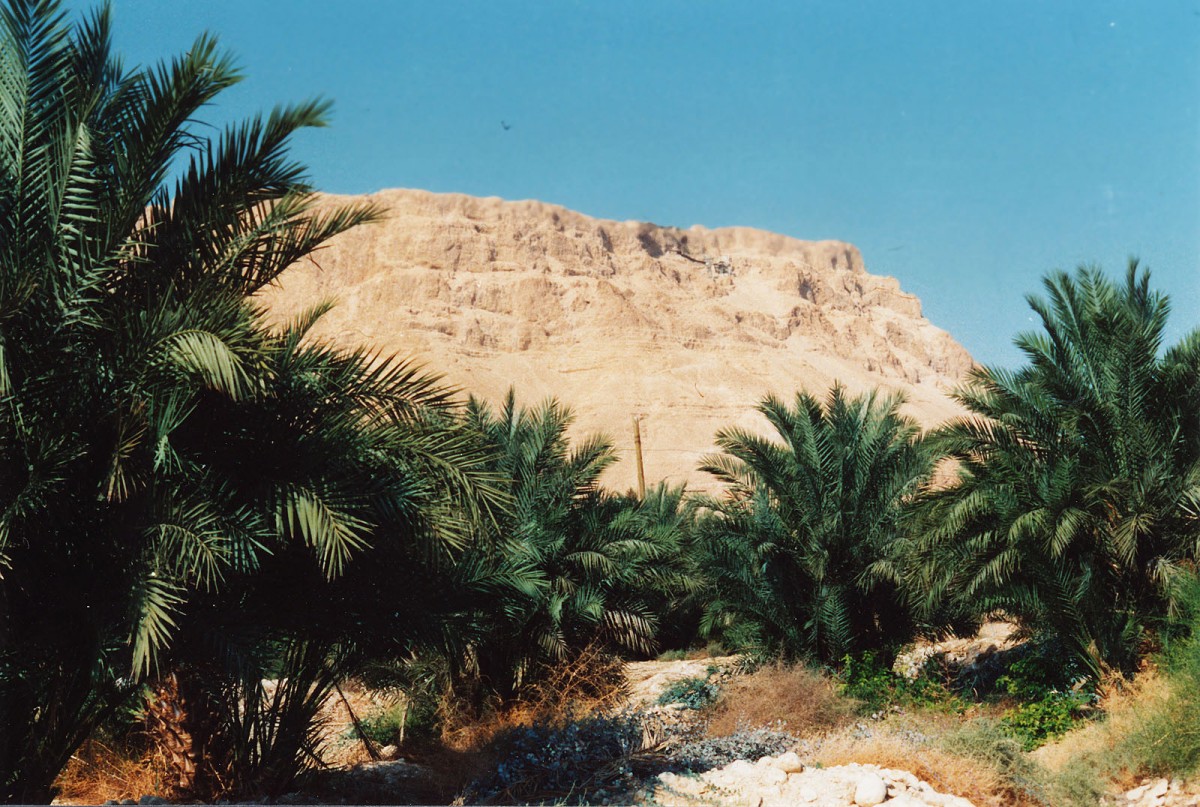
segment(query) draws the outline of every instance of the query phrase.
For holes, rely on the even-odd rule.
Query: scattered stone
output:
[[[1139,785],[1122,794],[1115,799],[1106,799],[1105,803],[1111,805],[1124,805],[1124,807],[1195,807],[1200,804],[1200,781],[1187,782],[1163,778],[1153,779],[1142,779]]]
[[[799,755],[792,751],[789,751],[776,758],[773,766],[788,774],[804,772],[804,765]]]
[[[888,797],[888,787],[882,778],[873,774],[866,774],[859,781],[855,789],[854,802],[860,807],[873,807],[885,801]]]
[[[729,774],[735,776],[746,777],[752,775],[757,775],[753,764],[745,760],[736,760],[722,769]]]
[[[917,798],[907,793],[903,793],[891,798],[885,803],[885,807],[936,807],[943,802],[933,800],[937,794],[926,794],[921,798]]]
[[[921,643],[901,653],[896,658],[892,670],[897,674],[913,680],[919,677],[928,661],[937,658],[955,670],[969,670],[985,662],[997,653],[1015,646],[1015,625],[1005,622],[988,622],[973,637],[950,639],[935,643]]]

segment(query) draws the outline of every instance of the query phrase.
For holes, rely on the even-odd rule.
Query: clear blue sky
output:
[[[1200,322],[1200,0],[1165,2],[844,2],[620,2],[409,2],[238,0],[115,0],[118,48],[138,63],[183,50],[200,31],[212,31],[238,58],[248,79],[225,96],[208,119],[226,121],[283,101],[323,95],[336,101],[332,128],[304,135],[296,148],[320,189],[347,194],[406,186],[558,203],[590,215],[682,226],[749,225],[808,239],[837,238],[859,245],[870,272],[894,275],[924,302],[926,315],[986,363],[1016,364],[1012,335],[1033,325],[1023,299],[1046,270],[1092,261],[1119,273],[1130,255],[1139,255],[1174,301],[1173,340]]]

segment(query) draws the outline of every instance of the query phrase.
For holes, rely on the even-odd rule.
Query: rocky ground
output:
[[[876,804],[942,807],[971,807],[969,800],[939,792],[907,771],[855,764],[826,767],[806,762],[807,745],[786,733],[765,729],[734,740],[700,739],[687,728],[699,714],[676,704],[658,705],[658,698],[676,682],[708,677],[720,680],[735,672],[737,658],[721,657],[632,663],[628,666],[629,708],[641,715],[648,728],[647,742],[653,745],[669,735],[688,739],[663,743],[658,765],[678,770],[718,765],[701,773],[666,772],[651,776],[624,794],[600,799],[614,803],[636,802],[679,807],[727,807],[787,805],[813,805],[817,807],[851,807]],[[404,760],[386,760],[350,766],[326,776],[320,794],[330,801],[364,793],[390,794],[395,804],[430,795],[431,772]],[[772,746],[779,750],[771,755],[755,754],[753,750]],[[745,756],[734,759],[740,746],[747,750]],[[662,736],[649,736],[659,730]]]
[[[896,673],[914,679],[920,674],[925,663],[932,658],[941,657],[945,662],[962,669],[970,668],[985,664],[992,658],[1018,645],[1017,626],[1011,622],[994,621],[983,624],[975,636],[967,638],[950,638],[937,642],[922,642],[897,657],[893,667]]]
[[[671,685],[681,681],[705,677],[711,669],[730,671],[736,667],[738,656],[721,656],[667,661],[652,661],[632,662],[625,665],[625,674],[629,687],[629,704],[634,707],[652,706],[660,697]]]
[[[827,754],[832,735],[791,734],[784,724],[738,730],[732,735],[708,736],[706,713],[679,703],[659,704],[660,697],[679,682],[708,681],[723,685],[739,673],[736,656],[631,663],[627,668],[628,702],[608,730],[613,737],[633,726],[628,756],[620,762],[623,772],[585,791],[587,804],[651,804],[666,807],[725,807],[791,805],[822,807],[862,807],[866,805],[970,807],[973,802],[951,791],[953,779],[938,778],[941,768],[921,755],[925,740],[918,737],[891,757],[855,757],[854,750],[882,737],[897,737],[892,721],[877,723],[864,719],[838,734],[841,741],[853,734],[848,753]],[[399,757],[394,746],[374,749],[382,758],[374,760],[352,734],[350,711],[364,718],[392,704],[386,695],[351,686],[326,707],[332,765],[305,792],[283,797],[281,803],[348,803],[445,804],[459,793],[459,803],[511,803],[510,780],[498,786],[479,780],[463,793],[464,775],[447,776],[445,758],[431,766]],[[1102,807],[1200,807],[1200,783],[1146,778],[1124,793],[1106,797]],[[1011,645],[1006,625],[988,627],[974,643],[939,648],[969,664],[982,664]],[[527,770],[535,773],[555,764],[578,778],[569,742],[564,744],[565,757],[554,751]],[[473,759],[472,768],[490,771],[517,758],[510,755],[507,762]],[[918,668],[927,654],[919,652],[897,664]],[[544,743],[536,737],[532,749],[555,748],[561,737]],[[120,804],[164,804],[153,795]],[[921,776],[902,768],[909,759]]]
[[[939,793],[909,772],[855,764],[824,768],[806,766],[796,753],[788,752],[776,757],[767,756],[754,761],[739,760],[723,767],[693,776],[665,773],[659,776],[653,803],[670,807],[690,807],[694,805],[757,805],[761,807],[783,807],[787,805],[813,805],[817,807],[867,807],[883,804],[899,807],[972,807],[971,802],[956,796]]]
[[[1125,792],[1122,796],[1108,801],[1105,807],[1197,807],[1200,803],[1200,781],[1185,782],[1163,778],[1143,780],[1139,786]]]

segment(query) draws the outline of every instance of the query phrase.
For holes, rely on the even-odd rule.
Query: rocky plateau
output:
[[[280,320],[331,297],[338,302],[316,333],[346,345],[364,344],[423,363],[463,390],[496,403],[512,385],[521,404],[536,404],[551,394],[575,409],[577,433],[603,432],[613,440],[624,461],[609,471],[605,482],[619,490],[634,486],[633,417],[640,418],[647,481],[709,485],[695,469],[700,456],[713,450],[716,430],[730,425],[762,432],[765,427],[752,408],[768,391],[790,399],[799,388],[821,395],[835,380],[856,393],[876,386],[907,395],[906,411],[928,427],[960,412],[946,393],[973,363],[961,345],[922,316],[920,301],[891,278],[868,274],[858,249],[843,241],[805,241],[744,227],[686,229],[595,219],[551,204],[392,189],[363,197],[386,210],[384,221],[342,234],[327,248],[289,269],[261,301]],[[354,201],[351,197],[329,197],[328,203]]]

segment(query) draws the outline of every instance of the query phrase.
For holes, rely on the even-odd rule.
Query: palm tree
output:
[[[647,554],[640,572],[645,578],[636,585],[643,599],[651,607],[657,625],[656,640],[657,650],[689,648],[700,637],[699,625],[708,590],[694,550],[696,509],[692,506],[684,484],[672,485],[664,481],[648,487],[642,498],[633,491],[614,497],[622,518],[629,519],[656,550]]]
[[[152,704],[157,736],[177,747],[168,776],[176,796],[198,798],[277,796],[319,758],[314,717],[337,683],[369,663],[442,648],[457,605],[440,593],[458,554],[488,511],[502,504],[483,451],[457,418],[446,388],[410,364],[381,360],[364,350],[342,351],[303,339],[323,305],[267,339],[267,388],[252,401],[217,400],[198,410],[176,435],[180,453],[195,460],[221,487],[208,498],[221,501],[220,513],[243,513],[259,521],[260,551],[251,563],[225,574],[220,584],[194,593],[162,658],[157,695]],[[345,530],[346,557],[328,558],[324,530]],[[264,678],[286,682],[267,689]]]
[[[1043,282],[1048,298],[1028,297],[1044,331],[1018,335],[1016,343],[1029,362],[1017,371],[978,367],[956,397],[972,414],[937,431],[936,444],[958,467],[950,485],[926,491],[918,508],[924,528],[912,584],[925,595],[926,608],[946,607],[979,614],[998,609],[1021,621],[1028,631],[1048,633],[1060,640],[1097,676],[1112,666],[1129,670],[1136,662],[1138,644],[1150,622],[1167,614],[1175,600],[1174,583],[1195,563],[1200,538],[1200,426],[1195,403],[1200,387],[1200,332],[1164,352],[1164,333],[1170,306],[1166,297],[1149,289],[1149,275],[1131,261],[1123,284],[1117,285],[1096,269],[1052,273]]]
[[[850,653],[894,647],[912,637],[915,625],[899,589],[893,559],[900,547],[900,505],[927,477],[932,463],[915,424],[899,413],[900,397],[884,398],[875,393],[853,399],[835,385],[823,403],[806,393],[797,393],[793,407],[770,395],[758,406],[779,439],[767,439],[737,428],[719,431],[715,440],[724,453],[706,457],[701,467],[727,486],[722,496],[700,499],[696,543],[713,592],[704,623],[709,631],[721,629],[745,642],[792,657],[809,656],[831,663]]]
[[[641,508],[637,502],[605,492],[598,486],[601,473],[616,459],[606,439],[593,436],[572,447],[566,434],[573,418],[568,409],[552,399],[533,409],[519,408],[511,389],[497,415],[485,403],[472,399],[468,406],[468,419],[495,454],[495,470],[507,480],[513,505],[511,513],[500,519],[498,532],[466,558],[488,578],[507,581],[483,614],[471,652],[471,677],[482,685],[475,699],[490,693],[505,699],[515,696],[543,663],[567,661],[595,641],[614,651],[645,654],[654,647],[657,606],[686,588],[679,532]]]
[[[327,583],[345,578],[353,557],[371,547],[425,560],[471,532],[448,514],[484,475],[460,465],[465,438],[446,439],[444,393],[420,372],[364,354],[337,354],[299,345],[319,311],[279,334],[268,329],[251,298],[290,265],[337,234],[378,215],[369,205],[320,205],[286,150],[294,131],[326,122],[327,103],[299,103],[229,128],[213,140],[199,136],[195,115],[240,77],[210,37],[200,37],[185,55],[151,68],[126,69],[111,52],[111,19],[106,7],[71,26],[56,0],[9,0],[0,10],[0,727],[0,799],[48,801],[54,777],[81,742],[149,679],[187,670],[187,646],[175,640],[204,634],[206,613],[255,613],[235,606],[294,568]],[[313,670],[341,652],[323,636],[314,653],[294,652],[299,668]],[[312,635],[285,634],[289,646],[310,646]]]

